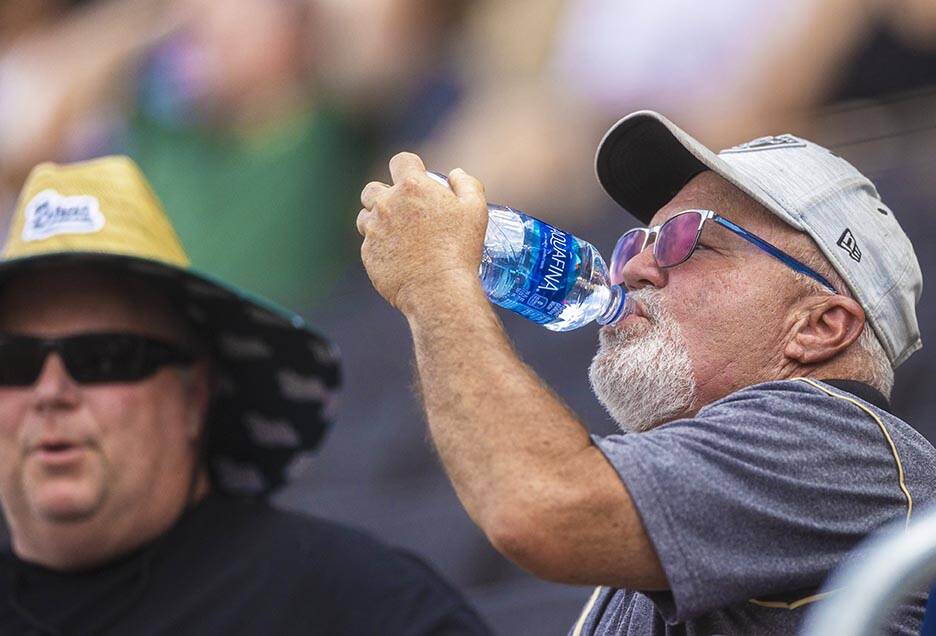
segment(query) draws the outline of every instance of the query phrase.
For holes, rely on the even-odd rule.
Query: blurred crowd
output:
[[[930,0],[665,0],[0,0],[0,232],[4,232],[17,193],[30,167],[43,160],[71,161],[114,152],[130,154],[147,173],[197,267],[302,312],[338,343],[344,354],[346,386],[335,429],[306,476],[279,497],[282,504],[352,523],[422,553],[467,593],[495,628],[504,633],[564,633],[588,592],[536,582],[498,556],[461,510],[428,445],[413,391],[405,324],[371,291],[357,257],[356,219],[360,188],[371,179],[387,180],[386,160],[399,150],[415,150],[436,171],[462,167],[482,181],[491,200],[509,204],[585,237],[606,253],[631,221],[602,194],[593,174],[593,152],[604,130],[625,113],[644,108],[659,110],[714,149],[762,135],[790,132],[814,139],[848,159],[873,180],[917,247],[925,281],[936,269],[936,259],[928,248],[936,233],[930,209],[936,199],[936,4]],[[585,371],[595,343],[593,330],[557,335],[504,315],[521,354],[597,432],[610,432],[610,423],[590,394]],[[925,347],[897,372],[894,411],[936,441],[927,380],[936,365],[936,302],[925,292],[919,311]]]

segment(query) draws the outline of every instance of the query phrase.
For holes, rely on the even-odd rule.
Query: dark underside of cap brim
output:
[[[695,175],[708,168],[685,148],[662,122],[650,116],[639,116],[627,119],[619,124],[607,136],[601,145],[596,160],[596,170],[599,181],[611,197],[621,206],[645,224],[649,223],[654,214],[664,205]]]
[[[210,347],[218,367],[219,386],[209,415],[205,453],[218,491],[242,495],[266,495],[290,479],[289,467],[298,455],[309,452],[319,444],[331,424],[328,403],[341,382],[338,354],[327,340],[307,327],[299,318],[202,273],[144,259],[111,254],[77,253],[54,253],[0,262],[0,283],[9,276],[45,264],[88,264],[115,269],[139,279],[143,285],[161,290],[178,306]]]

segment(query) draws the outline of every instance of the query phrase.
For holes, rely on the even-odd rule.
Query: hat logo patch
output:
[[[773,136],[766,136],[755,139],[721,151],[717,154],[741,153],[750,152],[761,151],[782,148],[802,148],[806,147],[806,143],[802,140],[790,134],[784,134]]]
[[[45,239],[59,234],[84,234],[98,232],[104,227],[105,220],[96,197],[88,195],[65,196],[52,189],[47,189],[36,195],[26,206],[24,227],[22,233],[22,240],[27,242]]]
[[[862,254],[857,244],[856,240],[852,234],[850,229],[846,228],[842,235],[838,238],[837,245],[845,250],[854,261],[860,262]]]

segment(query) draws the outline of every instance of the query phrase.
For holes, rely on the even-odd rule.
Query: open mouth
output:
[[[62,442],[54,442],[52,443],[45,443],[40,445],[40,449],[46,452],[53,452],[64,451],[76,446],[73,444]]]
[[[58,440],[40,442],[34,449],[34,455],[42,461],[46,462],[59,463],[73,461],[81,456],[87,445],[83,444]]]

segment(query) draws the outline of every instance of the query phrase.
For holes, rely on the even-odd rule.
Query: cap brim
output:
[[[141,278],[166,293],[208,341],[216,360],[218,385],[209,420],[206,452],[217,489],[233,494],[264,495],[282,485],[307,458],[307,454],[320,443],[331,422],[330,406],[341,381],[338,349],[308,326],[302,318],[254,295],[250,295],[209,275],[190,269],[185,270],[157,261],[128,256],[87,252],[45,254],[0,262],[0,279],[41,264],[94,264],[118,269]]]
[[[619,120],[606,134],[600,143],[596,154],[595,167],[598,180],[607,193],[622,207],[646,224],[660,208],[673,198],[688,181],[701,172],[710,169],[720,173],[730,172],[717,155],[658,113],[651,111],[638,111]]]

